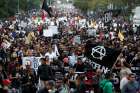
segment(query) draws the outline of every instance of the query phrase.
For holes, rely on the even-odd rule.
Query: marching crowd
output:
[[[71,13],[67,13],[57,12],[53,17],[49,18],[43,13],[38,12],[34,11],[31,13],[25,13],[21,14],[17,17],[7,19],[0,22],[0,93],[116,93],[140,93],[140,82],[139,78],[140,64],[140,26],[136,26],[130,21],[125,20],[122,16],[113,17],[110,23],[105,23],[101,18],[95,19],[94,18],[90,19],[86,16],[84,16],[80,13],[78,14],[73,12]],[[94,68],[89,64],[88,59],[85,55],[85,46],[88,41],[95,43],[99,43],[110,48],[114,48],[121,51],[121,52],[112,68],[110,68],[111,70],[105,73],[101,68]],[[32,68],[32,62],[28,61],[23,63],[23,57],[40,57],[40,64],[37,69]],[[49,31],[48,30],[50,26],[54,26],[58,28],[58,32],[54,34],[51,32],[44,35],[45,31]],[[47,35],[51,33],[53,35]],[[25,66],[22,64],[25,63]],[[105,63],[108,64],[108,62]]]

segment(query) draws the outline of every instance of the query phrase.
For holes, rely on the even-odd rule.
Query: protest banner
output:
[[[86,19],[80,19],[79,22],[79,26],[82,28],[86,27]]]
[[[43,32],[43,36],[48,37],[53,37],[53,35],[60,33],[58,31],[58,27],[56,26],[48,26],[48,29],[44,29]]]
[[[29,61],[30,62],[31,68],[35,69],[36,70],[37,70],[39,65],[41,65],[40,58],[42,57],[23,57],[22,60],[23,60],[23,64],[22,65],[24,69],[26,65]]]

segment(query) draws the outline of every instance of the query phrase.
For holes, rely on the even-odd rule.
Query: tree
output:
[[[89,2],[90,8],[93,10],[100,9],[98,8],[102,9],[106,9],[106,7],[108,4],[109,3],[108,0],[91,0],[91,2]]]
[[[137,5],[135,4],[140,5],[140,0],[74,0],[74,5],[78,8],[85,11],[86,10],[91,10],[102,9],[106,9],[109,4],[113,4],[114,8],[121,9],[125,7],[126,7],[130,10],[136,6]]]
[[[7,17],[15,15],[16,12],[18,12],[18,0],[0,0],[0,18],[7,18]],[[40,0],[19,0],[19,10],[26,11],[30,10],[28,9],[39,8],[40,4]]]
[[[74,6],[84,11],[88,11],[86,10],[90,9],[89,4],[89,2],[92,0],[74,0]]]
[[[28,9],[39,8],[40,8],[40,0],[28,0]]]
[[[8,6],[7,8],[8,3],[7,5],[7,0],[0,0],[0,11],[1,15],[0,16],[1,18],[5,17],[8,13],[7,10],[8,12]]]
[[[78,8],[84,11],[91,10],[104,9],[106,9],[108,4],[112,2],[109,2],[112,0],[74,0],[74,5]]]

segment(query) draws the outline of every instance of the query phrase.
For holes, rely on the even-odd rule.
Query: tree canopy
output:
[[[78,8],[84,11],[90,10],[103,9],[107,9],[107,7],[109,4],[113,4],[113,7],[116,8],[122,8],[126,7],[130,9],[131,9],[137,5],[140,5],[140,0],[132,0],[134,1],[130,0],[74,0],[74,5]]]
[[[40,4],[40,0],[0,0],[0,18],[5,18],[11,16],[12,16],[16,13],[18,12],[18,3],[19,5],[19,10],[27,11],[28,10],[34,8],[39,8]]]

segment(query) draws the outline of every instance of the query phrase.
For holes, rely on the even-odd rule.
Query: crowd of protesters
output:
[[[58,12],[51,18],[47,17],[42,14],[35,11],[31,13],[24,13],[20,14],[20,16],[0,21],[0,93],[49,93],[115,93],[140,93],[140,86],[139,75],[140,67],[139,63],[140,59],[140,47],[139,49],[140,41],[140,27],[135,25],[130,21],[125,20],[122,16],[113,17],[110,23],[106,24],[104,22],[101,18],[95,19],[91,19],[79,13],[66,13]],[[121,51],[113,67],[111,72],[103,73],[102,69],[98,68],[94,69],[92,68],[84,54],[85,52],[85,46],[87,41],[95,42],[99,42],[108,47],[117,49]],[[25,67],[23,67],[23,57],[41,57],[40,62],[42,64],[38,67],[37,71],[31,68],[31,62],[26,62]],[[43,30],[48,28],[49,25],[58,26],[58,34],[56,34],[51,37],[45,37],[43,34]],[[36,23],[34,20],[39,17],[41,19]],[[119,32],[123,33],[122,38],[118,36]],[[63,17],[64,20],[58,20]],[[43,20],[49,20],[47,23]]]

